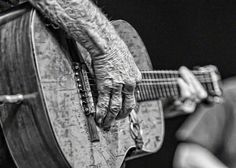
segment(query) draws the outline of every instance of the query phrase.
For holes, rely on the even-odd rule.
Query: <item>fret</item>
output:
[[[166,97],[166,93],[165,89],[164,85],[165,86],[163,83],[161,86],[160,84],[160,88],[162,92],[164,97]],[[160,74],[159,75],[161,79],[165,79],[162,75],[162,73]]]
[[[140,91],[139,95],[140,93],[139,97],[140,95],[140,100],[145,100],[145,98],[148,99],[144,96],[146,96],[145,93],[143,86],[142,87],[141,82],[138,86],[138,90]]]
[[[143,87],[139,86],[141,87],[138,87],[139,92],[139,96],[140,100],[145,100],[144,96],[145,98],[145,93],[143,89]]]
[[[151,94],[152,95],[150,95],[153,100],[155,96],[154,88],[153,87],[149,87]],[[148,75],[149,79],[152,79],[153,78],[152,74],[150,74]]]
[[[152,90],[151,92],[152,88],[151,85],[148,85],[148,94],[151,99],[154,97],[154,92],[152,95]],[[147,74],[147,79],[151,79],[150,74]]]
[[[213,86],[211,82],[206,82],[206,87],[210,90],[208,91],[212,91],[213,90]],[[204,76],[206,76],[205,74]]]
[[[163,85],[163,87],[165,91],[167,97],[169,97],[169,95],[168,95],[170,87],[169,87],[171,83],[170,81],[170,84],[166,85]],[[166,74],[162,74],[163,79],[164,78],[167,78],[167,74],[168,76],[167,72]]]
[[[167,95],[170,96],[171,95],[172,85],[171,83],[173,82],[171,80],[170,85],[167,85]],[[170,78],[171,75],[169,74],[167,74],[163,76],[166,76],[167,79]]]
[[[177,82],[177,79],[175,80],[176,82],[175,82],[172,80],[172,81],[171,84],[172,82],[171,87],[171,93],[172,95],[176,95],[175,92],[175,84]],[[173,78],[174,75],[170,75],[171,78]]]
[[[179,92],[179,88],[176,80],[176,83],[173,83],[174,87],[173,86],[174,90],[174,95],[176,98]]]
[[[173,95],[172,84],[172,80],[170,85],[168,85],[168,90],[167,93],[168,91],[168,96]],[[168,78],[166,79],[171,78],[171,74],[167,74],[166,76]]]
[[[174,84],[174,97],[178,97],[177,96],[179,92],[179,89],[177,84],[178,83]]]
[[[140,90],[144,90],[144,94],[140,94],[140,100],[150,100],[162,98],[172,97],[176,97],[180,96],[180,92],[179,87],[177,81],[177,79],[181,77],[179,72],[178,71],[170,70],[163,70],[159,71],[142,71],[143,78],[141,83],[138,84],[139,91]],[[214,84],[214,80],[213,82],[211,71],[192,71],[193,73],[199,81],[209,94],[210,94],[215,91]],[[215,79],[215,84],[217,88],[219,78],[218,80],[217,75]]]
[[[145,86],[144,84],[142,88],[143,88],[144,97],[142,98],[147,99],[152,99],[148,96],[147,89],[147,84],[145,82]],[[146,79],[146,74],[147,76],[146,72],[144,75],[143,73],[143,78]]]
[[[214,92],[213,81],[214,80],[206,82],[207,84],[207,86],[210,92]],[[210,74],[207,75],[210,76]],[[208,78],[209,78],[209,77],[208,76]]]
[[[148,82],[146,82],[146,93],[147,95],[145,96],[151,99],[150,90],[149,91],[150,83]],[[146,74],[146,79],[148,79],[148,74]]]
[[[162,96],[164,96],[160,93],[162,93],[159,86],[158,85],[154,85],[153,87],[155,92],[154,97],[156,97],[156,95]],[[154,79],[159,79],[158,75],[154,73],[151,73]],[[155,82],[154,80],[153,82]],[[156,94],[156,93],[157,93],[158,94]]]

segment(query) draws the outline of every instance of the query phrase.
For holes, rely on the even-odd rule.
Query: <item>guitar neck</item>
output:
[[[180,95],[180,90],[177,83],[177,79],[181,77],[178,71],[170,70],[162,70],[158,71],[142,71],[142,81],[138,84],[137,91],[137,100],[140,101],[155,100],[161,98],[175,97],[179,97]],[[210,96],[219,96],[221,95],[221,91],[219,85],[219,77],[216,73],[215,71],[209,70],[211,71],[205,70],[199,70],[193,71],[192,72],[200,82]]]

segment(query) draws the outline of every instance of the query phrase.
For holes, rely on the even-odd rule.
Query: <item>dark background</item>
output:
[[[177,69],[180,65],[185,65],[190,68],[197,65],[204,65],[213,64],[217,66],[223,78],[227,78],[236,74],[236,4],[231,0],[145,0],[97,0],[96,3],[107,14],[110,19],[124,19],[133,25],[139,33],[143,40],[148,50],[155,69]],[[165,126],[165,138],[163,148],[157,153],[143,158],[128,162],[127,167],[144,168],[171,168],[174,151],[177,144],[175,137],[175,132],[187,116],[166,120]]]

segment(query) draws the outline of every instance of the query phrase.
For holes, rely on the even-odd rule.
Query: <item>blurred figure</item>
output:
[[[236,168],[236,105],[236,79],[230,79],[224,82],[224,101],[219,104],[214,104],[213,106],[209,107],[202,106],[197,110],[198,112],[192,115],[180,129],[177,133],[177,137],[182,143],[178,146],[175,154],[174,163],[174,168]]]
[[[207,98],[207,93],[203,87],[193,74],[192,74],[190,70],[184,66],[183,66],[179,68],[179,72],[181,76],[182,77],[177,80],[180,90],[180,95],[181,95],[179,99],[170,99],[163,102],[164,114],[165,118],[170,118],[181,115],[193,113],[195,111],[197,104],[201,102],[202,100]]]

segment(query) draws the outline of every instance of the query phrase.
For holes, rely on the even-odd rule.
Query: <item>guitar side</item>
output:
[[[119,133],[118,126],[114,126],[109,132],[105,132],[97,128],[100,142],[91,142],[89,135],[87,122],[82,105],[81,95],[80,95],[75,82],[74,73],[72,69],[72,62],[70,56],[68,44],[66,42],[66,35],[60,35],[50,28],[46,28],[43,22],[36,12],[34,12],[32,24],[32,39],[36,62],[37,67],[43,94],[48,113],[48,116],[55,136],[63,154],[72,168],[83,167],[88,168],[92,167],[101,168],[119,167],[123,160],[126,149],[133,145],[131,141],[127,141],[126,146],[119,149],[120,145],[119,144],[118,135]]]
[[[36,62],[44,98],[47,108],[49,117],[55,136],[64,156],[72,167],[100,167],[104,168],[109,167],[120,167],[129,149],[136,147],[134,141],[130,135],[130,123],[128,118],[117,121],[115,125],[111,128],[109,132],[105,132],[97,127],[100,140],[99,142],[90,142],[87,123],[82,106],[81,97],[77,90],[72,69],[71,70],[72,64],[70,56],[68,52],[65,36],[58,37],[55,33],[46,28],[40,18],[35,12],[33,18],[32,35]],[[151,101],[153,102],[141,103],[138,115],[141,120],[141,128],[143,132],[144,147],[143,150],[147,152],[154,152],[158,150],[162,142],[163,136],[163,117],[159,101]],[[135,44],[144,50],[145,48],[140,38],[138,43],[137,38]],[[134,37],[138,38],[138,34],[133,31],[130,37]],[[149,60],[147,53],[143,52],[143,57],[146,53],[146,59]],[[146,60],[146,68],[151,68]],[[119,34],[121,33],[118,27],[116,28]],[[123,23],[120,25],[128,25]],[[127,31],[132,29],[126,29]],[[139,49],[134,47],[133,49]]]
[[[5,104],[1,109],[1,124],[9,149],[18,168],[75,168],[79,167],[92,168],[90,167],[103,168],[118,167],[116,165],[119,157],[121,164],[124,157],[124,153],[119,154],[117,148],[118,141],[113,140],[118,135],[109,133],[100,136],[100,143],[90,143],[86,121],[81,104],[80,95],[77,90],[73,74],[72,63],[69,58],[68,46],[65,42],[65,36],[58,36],[45,26],[41,19],[32,9],[19,17],[1,26],[0,30],[1,36],[1,58],[0,62],[2,69],[1,76],[0,95],[39,93],[35,99],[26,100],[19,104]]]
[[[27,10],[25,13],[0,27],[0,56],[1,73],[0,78],[1,83],[0,86],[0,94],[3,95],[16,94],[20,93],[23,94],[38,93],[37,98],[28,100],[18,104],[7,104],[1,105],[1,125],[6,141],[17,167],[22,168],[42,167],[59,168],[61,167],[66,168],[71,168],[62,154],[61,151],[53,134],[50,123],[47,116],[44,102],[41,97],[42,94],[40,86],[38,82],[38,78],[34,61],[30,36],[30,28],[32,15],[31,10]]]
[[[20,104],[12,104],[4,105],[1,115],[1,125],[10,150],[15,162],[19,168],[42,168],[46,167],[55,168],[71,168],[84,167],[89,168],[93,167],[100,168],[119,168],[124,160],[126,154],[129,149],[136,146],[130,135],[130,126],[128,118],[119,121],[113,126],[109,132],[104,132],[98,128],[100,141],[94,143],[90,142],[87,123],[82,106],[81,96],[78,91],[74,77],[74,73],[72,69],[72,64],[65,35],[58,35],[51,29],[46,27],[41,19],[35,11],[29,11],[20,17],[15,19],[10,22],[5,24],[0,28],[1,36],[1,67],[3,67],[1,78],[2,82],[0,88],[1,94],[18,94],[39,93],[36,99],[25,101]],[[156,145],[152,146],[152,142],[148,139],[144,139],[144,150],[153,152],[159,149],[161,137]],[[139,116],[144,120],[148,119],[151,104],[140,105],[141,112],[137,113],[145,116]],[[151,125],[154,118],[150,118],[146,125],[142,124],[142,130],[148,130]],[[156,101],[152,106],[154,114],[156,112],[156,105],[160,106]],[[163,132],[155,132],[158,136],[163,134]],[[145,138],[150,132],[144,131]],[[163,125],[163,119],[158,118],[161,123]],[[158,113],[158,117],[162,117],[162,113]],[[14,44],[10,47],[8,44]]]

